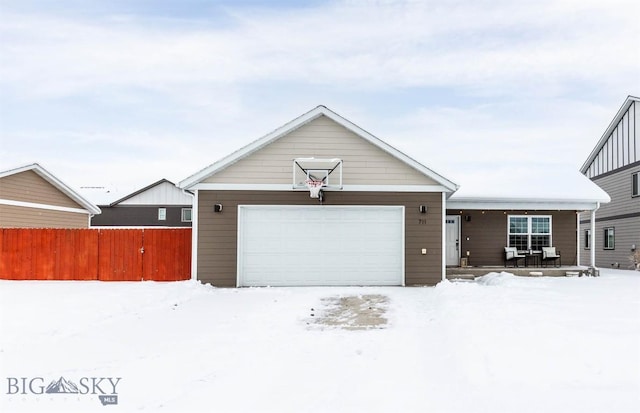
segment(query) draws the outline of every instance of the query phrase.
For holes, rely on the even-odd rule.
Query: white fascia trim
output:
[[[372,192],[448,192],[448,189],[439,185],[344,185],[342,189],[336,188],[323,188],[323,191]],[[254,191],[309,191],[305,188],[293,188],[291,184],[232,184],[210,183],[199,183],[190,188],[194,190],[219,190]]]
[[[448,200],[446,204],[447,209],[472,210],[502,210],[506,209],[519,210],[576,210],[585,211],[597,208],[598,202],[582,201],[546,201],[542,200],[520,201],[474,201]]]
[[[59,206],[19,201],[3,199],[0,199],[0,204],[4,205],[22,207],[38,209],[50,210],[63,212],[80,213],[86,214],[91,216],[91,213],[87,210],[78,208],[74,208]]]

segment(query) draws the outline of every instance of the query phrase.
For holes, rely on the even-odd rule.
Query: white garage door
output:
[[[349,285],[404,285],[404,206],[239,206],[238,229],[238,286]]]

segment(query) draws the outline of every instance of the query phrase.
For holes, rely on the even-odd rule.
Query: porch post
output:
[[[597,203],[595,209],[591,210],[590,227],[590,263],[591,267],[596,268],[595,252],[596,248],[596,227],[595,223],[596,215],[596,211],[599,209],[600,203]]]

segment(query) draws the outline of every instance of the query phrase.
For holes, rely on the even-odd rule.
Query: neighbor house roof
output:
[[[30,164],[0,172],[0,178],[2,178],[24,172],[28,171],[32,171],[41,177],[92,214],[96,215],[102,213],[99,208],[63,182],[37,163]]]
[[[172,182],[166,179],[161,179],[147,186],[129,194],[125,196],[110,203],[109,206],[114,206],[137,196],[143,193],[153,189],[162,184],[167,183],[177,191],[179,191],[184,194],[184,193],[189,191],[183,191],[179,188]]]
[[[227,156],[180,182],[179,187],[187,189],[266,146],[296,129],[321,116],[325,116],[387,153],[405,163],[441,185],[449,192],[457,191],[458,185],[432,170],[398,150],[324,106],[320,105],[270,133]]]
[[[633,96],[629,95],[609,125],[592,151],[589,156],[580,169],[583,174],[586,173],[590,166],[594,160],[598,155],[603,147],[606,143],[609,137],[633,102],[640,102],[640,98]]]

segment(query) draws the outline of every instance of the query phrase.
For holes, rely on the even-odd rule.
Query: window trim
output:
[[[181,211],[181,222],[187,222],[191,223],[192,221],[192,208],[188,207],[190,208],[182,208]],[[185,212],[188,211],[190,216],[189,219],[185,219]]]
[[[507,215],[507,236],[506,245],[510,247],[510,235],[525,235],[525,233],[511,233],[510,231],[511,227],[510,222],[511,218],[527,218],[527,234],[526,232],[527,240],[527,250],[532,249],[531,244],[531,240],[532,236],[539,235],[549,235],[549,246],[553,246],[553,225],[552,223],[553,219],[552,215],[528,215],[518,214],[516,215]],[[549,233],[532,233],[532,218],[548,218],[549,222]]]
[[[584,232],[584,249],[586,250],[590,250],[591,248],[591,244],[590,246],[591,240],[591,229],[585,229]]]
[[[640,172],[636,172],[631,174],[631,179],[632,177],[631,184],[632,185],[631,192],[631,196],[632,198],[636,197],[640,197]]]
[[[163,207],[159,207],[161,208],[158,208],[158,213],[157,218],[158,216],[158,221],[166,221],[167,219],[166,215],[167,211],[167,209]]]
[[[615,250],[615,227],[605,227],[603,230],[604,237],[603,248],[605,250]],[[608,240],[609,240],[608,233],[611,229],[612,233],[612,236],[613,234],[612,241],[612,245],[609,245]]]

